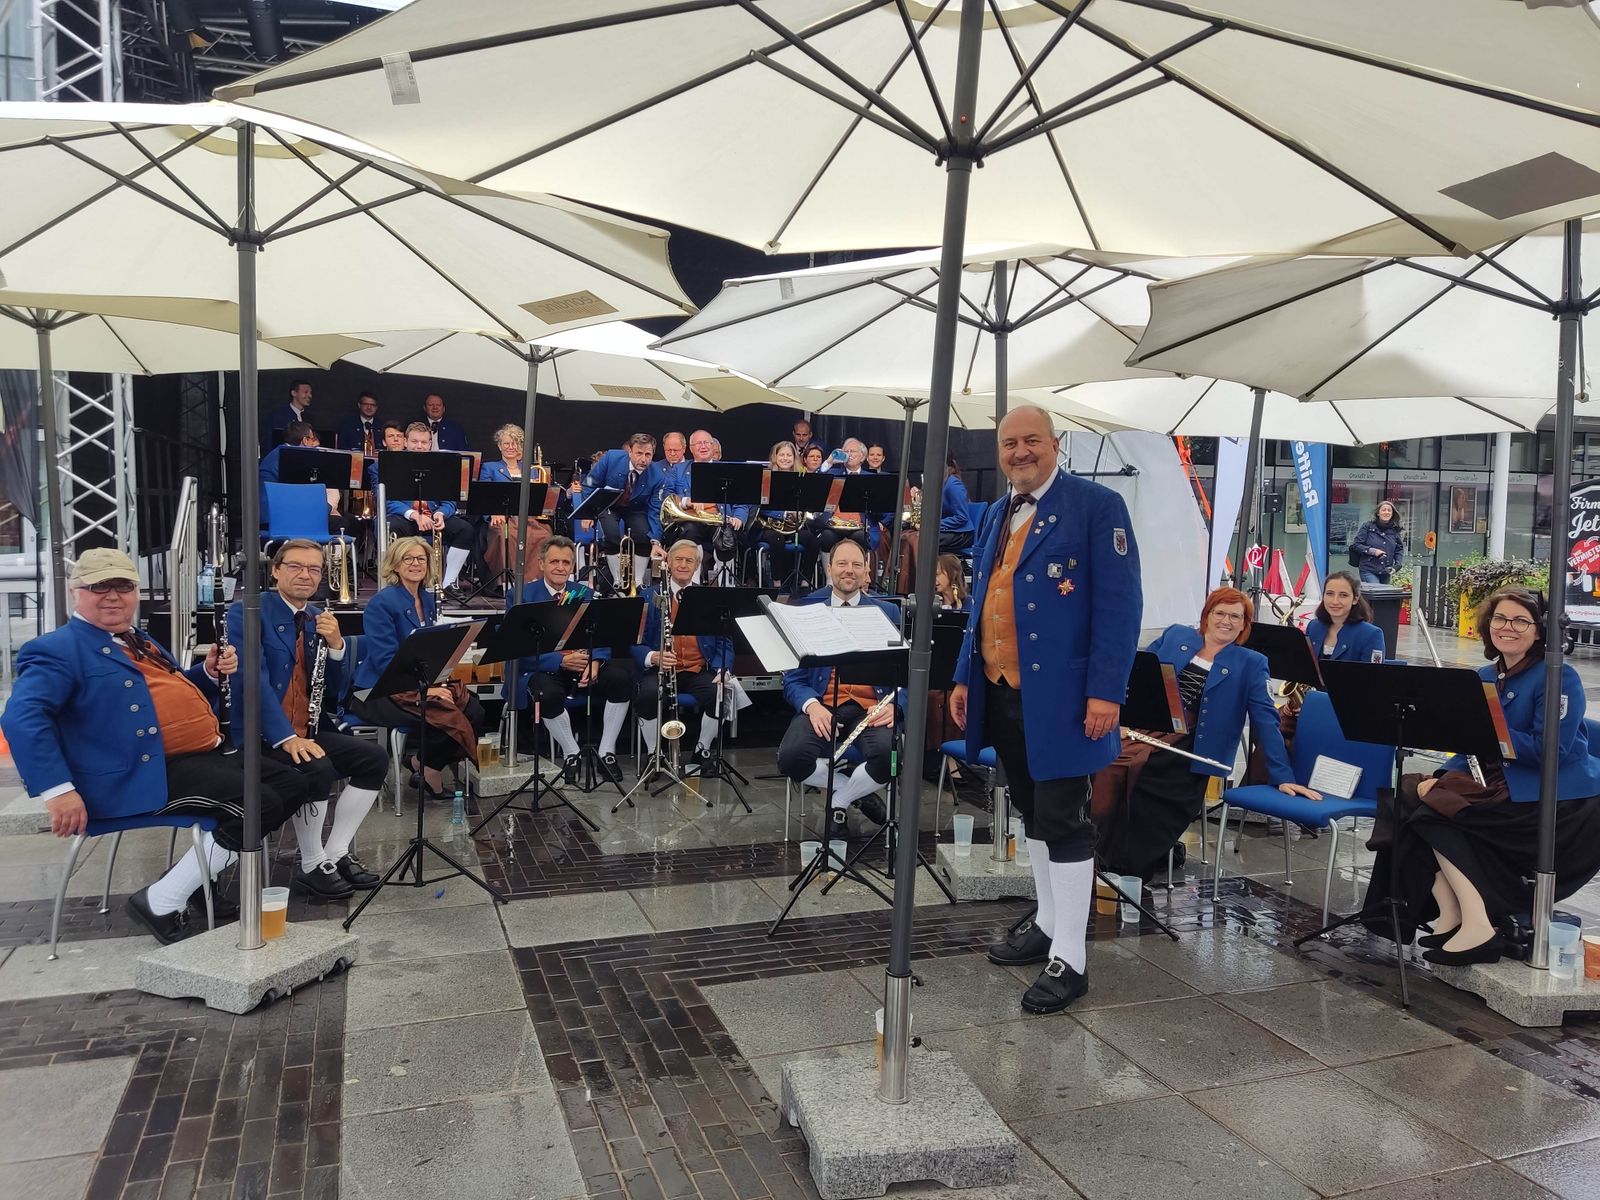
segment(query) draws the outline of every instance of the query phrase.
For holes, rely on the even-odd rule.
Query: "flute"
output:
[[[1122,736],[1184,757],[1203,764],[1214,767],[1226,773],[1231,772],[1231,766],[1214,759],[1187,751],[1162,741],[1158,738],[1137,730],[1122,726],[1121,731]]]

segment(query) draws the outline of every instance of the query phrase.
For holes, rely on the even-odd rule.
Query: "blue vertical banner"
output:
[[[1328,579],[1328,453],[1326,444],[1293,441],[1292,448],[1308,539],[1308,557],[1319,583]]]

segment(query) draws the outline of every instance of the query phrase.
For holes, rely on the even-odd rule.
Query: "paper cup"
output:
[[[285,887],[270,887],[262,889],[261,931],[263,939],[275,939],[282,936],[286,932],[287,908],[289,896],[289,889]]]

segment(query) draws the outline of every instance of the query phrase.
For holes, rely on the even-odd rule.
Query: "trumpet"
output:
[[[624,532],[619,544],[619,566],[617,586],[622,595],[630,598],[637,595],[637,589],[634,541],[630,532]]]

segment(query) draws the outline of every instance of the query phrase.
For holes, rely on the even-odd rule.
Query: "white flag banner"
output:
[[[1234,538],[1235,527],[1242,501],[1247,463],[1248,438],[1218,438],[1212,501],[1213,516],[1211,530],[1209,562],[1206,587],[1207,593],[1219,585]],[[1242,577],[1242,571],[1235,570],[1235,577]]]

